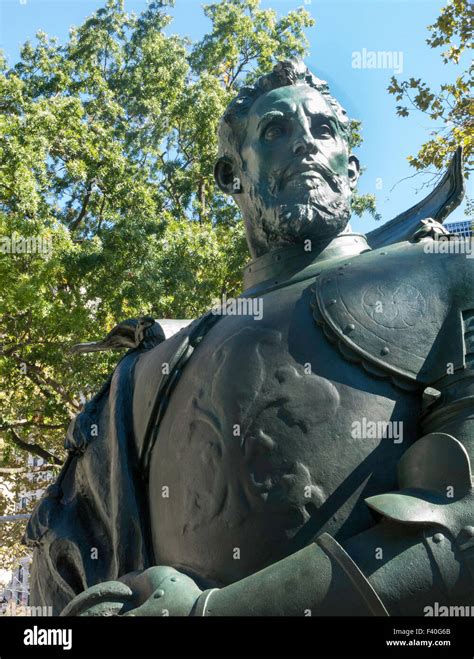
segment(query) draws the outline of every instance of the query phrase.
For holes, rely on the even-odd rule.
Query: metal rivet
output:
[[[175,576],[174,576],[170,578],[170,581],[173,582],[177,582],[178,580],[179,579]]]
[[[347,325],[345,329],[345,332],[350,332],[354,330],[355,329],[355,325],[351,323]]]
[[[157,599],[162,597],[165,593],[165,591],[161,589],[160,589],[155,592],[154,597],[155,598]]]
[[[337,300],[335,299],[330,299],[329,301],[328,299],[327,306],[330,306],[336,304]]]
[[[443,541],[444,537],[445,536],[441,533],[436,533],[433,537],[433,542],[437,544]]]
[[[381,350],[381,354],[384,355],[388,354],[390,351],[390,350],[388,346],[384,346]]]

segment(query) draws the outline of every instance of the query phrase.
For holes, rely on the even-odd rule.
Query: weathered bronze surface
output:
[[[206,314],[168,340],[148,321],[122,325],[105,343],[132,346],[107,383],[71,425],[66,442],[70,455],[56,483],[49,489],[29,523],[26,540],[36,546],[32,578],[32,603],[52,605],[64,615],[420,615],[427,604],[473,604],[474,526],[472,481],[474,373],[474,304],[472,262],[462,251],[433,253],[425,247],[440,237],[455,244],[439,224],[462,198],[461,155],[457,153],[449,171],[428,198],[366,237],[350,230],[350,196],[358,180],[359,164],[348,148],[349,118],[323,82],[315,78],[301,62],[283,62],[232,101],[221,123],[215,181],[240,207],[253,260],[244,271],[244,292],[237,302]]]

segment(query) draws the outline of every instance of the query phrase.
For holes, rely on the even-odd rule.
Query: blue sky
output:
[[[438,50],[430,49],[425,43],[428,33],[426,26],[435,21],[444,2],[440,0],[305,0],[262,0],[262,7],[271,7],[282,15],[302,5],[315,17],[316,26],[308,31],[311,52],[305,61],[317,76],[328,81],[331,89],[352,117],[362,120],[364,142],[357,152],[365,171],[360,182],[360,191],[374,193],[384,222],[422,199],[431,189],[421,185],[431,177],[422,175],[402,180],[415,173],[406,160],[408,155],[415,155],[436,124],[420,113],[411,114],[408,118],[397,117],[394,98],[385,90],[394,71],[390,68],[353,68],[355,53],[366,54],[366,64],[371,52],[392,53],[392,64],[403,65],[399,78],[420,77],[436,89],[442,82],[452,81],[458,72],[457,67],[443,65]],[[0,43],[11,65],[18,59],[20,46],[40,29],[63,41],[67,39],[70,26],[79,24],[104,2],[97,0],[0,0]],[[210,25],[203,14],[201,0],[177,0],[172,13],[175,19],[168,31],[199,40]],[[365,232],[379,225],[370,217],[352,220],[353,229]],[[125,0],[126,10],[139,12],[146,7],[146,0]],[[450,216],[449,220],[465,219],[462,205]],[[471,183],[467,194],[473,195]]]

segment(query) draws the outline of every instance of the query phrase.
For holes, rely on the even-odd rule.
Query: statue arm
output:
[[[432,525],[426,527],[399,525],[389,520],[384,520],[369,530],[347,541],[343,547],[327,534],[323,534],[305,548],[258,572],[223,588],[201,591],[193,580],[181,572],[169,567],[159,566],[127,576],[120,581],[99,584],[79,595],[65,608],[61,615],[104,616],[117,615],[134,616],[312,616],[423,615],[426,606],[437,602],[443,605],[474,604],[472,579],[468,564],[451,538]]]
[[[386,609],[368,581],[342,547],[328,533],[323,535],[303,549],[262,570],[226,587],[201,591],[192,579],[178,570],[164,566],[158,566],[127,575],[121,580],[99,584],[78,595],[63,611],[60,615],[103,616],[118,615],[135,616],[294,616],[338,614],[343,615],[387,615]]]

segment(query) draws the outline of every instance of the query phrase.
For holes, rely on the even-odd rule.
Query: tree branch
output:
[[[92,192],[92,188],[93,182],[89,182],[86,189],[86,192],[81,209],[77,217],[70,225],[70,231],[73,232],[75,231],[86,215],[90,199]]]
[[[396,186],[402,182],[415,177],[419,175],[425,175],[429,174],[433,176],[428,183],[424,182],[421,187],[421,189],[435,179],[439,180],[442,176],[444,172],[432,172],[425,170],[418,170],[413,174],[405,177],[399,180],[390,188],[390,193],[394,190]]]
[[[104,193],[103,196],[99,212],[99,218],[97,230],[97,234],[100,235],[103,219],[103,214],[105,206],[106,199],[106,195]]]
[[[226,90],[230,90],[233,87],[238,76],[241,72],[244,66],[250,61],[250,57],[246,56],[244,57],[243,57],[240,63],[237,67],[235,73],[233,72],[231,76],[229,76],[229,81],[228,81],[226,86]]]
[[[20,438],[14,429],[10,428],[10,435],[14,444],[21,449],[31,453],[35,454],[52,463],[58,466],[62,466],[63,461],[58,458],[39,445],[35,443],[27,442]]]
[[[63,386],[45,374],[41,368],[34,364],[27,362],[26,360],[15,354],[11,354],[10,357],[14,359],[18,364],[27,366],[25,375],[38,385],[38,382],[31,375],[33,373],[48,386],[61,396],[62,399],[76,411],[80,411],[81,407],[66,391]]]
[[[29,420],[23,419],[8,424],[0,425],[0,431],[8,430],[12,428],[27,427],[31,427],[31,426],[44,429],[57,430],[65,428],[65,423],[61,424],[46,424]]]

